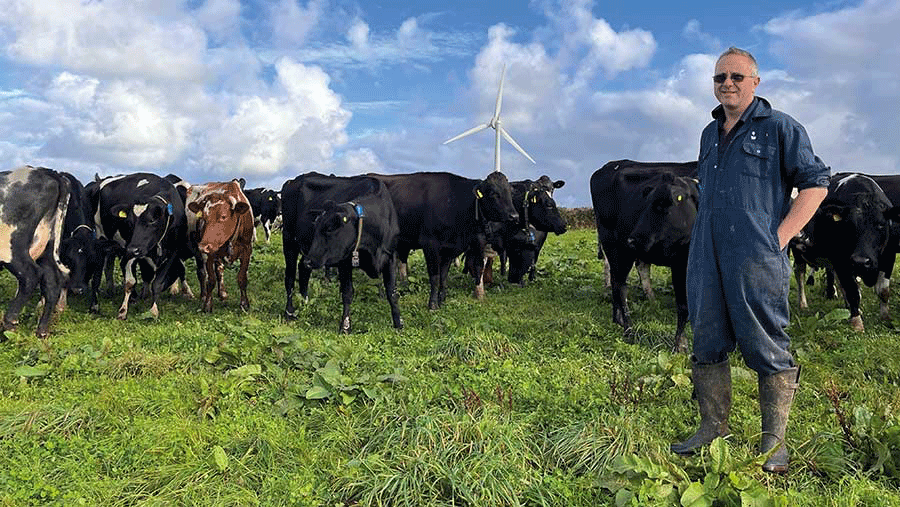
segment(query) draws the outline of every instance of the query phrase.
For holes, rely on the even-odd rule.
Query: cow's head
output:
[[[527,215],[529,223],[539,230],[558,234],[562,234],[566,232],[567,226],[565,220],[560,214],[555,201],[552,196],[552,189],[557,187],[550,186],[548,191],[548,187],[537,182],[530,185],[524,196],[523,209]]]
[[[529,224],[526,229],[519,229],[509,238],[506,245],[509,262],[508,282],[514,283],[524,286],[525,282],[525,275],[533,269],[536,261],[538,248],[536,238],[536,229]]]
[[[248,203],[237,198],[240,194],[239,184],[235,179],[223,191],[208,193],[199,199],[188,204],[188,211],[197,215],[197,230],[200,236],[198,247],[201,252],[205,254],[213,253],[218,251],[229,242],[239,227],[241,219],[249,219],[250,213],[250,207]]]
[[[60,244],[60,260],[69,270],[67,288],[75,294],[81,294],[87,289],[89,276],[91,258],[97,241],[93,230],[86,226],[78,226],[70,236],[62,240]]]
[[[849,262],[854,275],[860,277],[867,286],[873,286],[877,280],[879,268],[879,258],[890,240],[892,221],[897,221],[900,216],[900,207],[891,207],[886,203],[871,199],[866,196],[861,196],[850,204],[840,203],[825,204],[818,209],[814,218],[814,229],[817,245],[821,243],[831,257],[839,262]]]
[[[333,266],[346,259],[350,258],[357,244],[358,232],[360,225],[360,211],[350,203],[336,204],[332,201],[328,201],[324,204],[322,212],[315,218],[313,239],[308,252],[304,257],[304,264],[311,269],[315,269],[325,266]]]
[[[165,236],[178,225],[174,206],[162,195],[158,194],[151,197],[147,203],[138,203],[131,205],[118,204],[110,208],[110,212],[116,219],[127,223],[126,228],[132,230],[132,236],[125,248],[127,257],[142,258],[152,254],[158,255],[157,250]]]
[[[498,171],[494,171],[486,178],[478,182],[473,189],[476,201],[476,205],[485,220],[497,222],[512,222],[517,221],[519,217],[512,200],[510,185],[506,176]]]
[[[670,259],[680,253],[685,253],[691,237],[691,232],[697,213],[698,193],[695,180],[683,177],[677,177],[667,172],[647,182],[642,192],[644,199],[642,203],[643,210],[638,221],[626,241],[627,245],[641,254],[643,258],[656,259],[654,258]]]

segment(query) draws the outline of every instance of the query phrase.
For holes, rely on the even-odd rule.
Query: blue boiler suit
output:
[[[727,138],[727,145],[720,147],[720,128],[725,118],[721,104],[712,113],[714,120],[702,132],[698,165],[700,198],[689,250],[687,281],[689,315],[693,330],[693,360],[700,364],[721,363],[738,345],[748,366],[765,377],[796,365],[789,350],[790,339],[784,330],[789,322],[788,291],[791,272],[787,252],[779,248],[777,229],[790,209],[792,188],[828,187],[830,171],[814,153],[805,129],[793,118],[772,108],[766,99],[755,97]]]

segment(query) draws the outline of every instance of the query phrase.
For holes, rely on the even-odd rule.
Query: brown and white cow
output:
[[[225,264],[240,260],[240,266],[236,277],[241,294],[240,305],[243,310],[249,309],[250,303],[247,295],[248,271],[255,235],[254,220],[249,202],[242,190],[238,179],[227,183],[217,182],[190,186],[187,196],[189,241],[196,247],[197,254],[198,274],[204,312],[212,312],[212,291],[217,286],[220,299],[227,299],[227,293],[224,288],[223,273]]]

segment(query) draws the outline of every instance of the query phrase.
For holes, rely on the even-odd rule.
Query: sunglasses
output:
[[[733,83],[740,83],[746,78],[756,76],[746,76],[742,74],[738,73],[731,73],[730,77]],[[720,84],[725,82],[729,75],[725,73],[721,73],[713,76],[713,81]]]

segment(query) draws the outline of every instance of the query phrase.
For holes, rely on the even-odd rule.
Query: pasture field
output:
[[[900,505],[900,340],[896,331],[877,321],[877,301],[870,289],[864,290],[863,309],[868,331],[855,335],[842,320],[841,302],[824,300],[820,284],[810,289],[811,310],[799,312],[793,291],[791,332],[803,375],[788,430],[793,462],[786,477],[761,473],[755,452],[760,430],[755,375],[733,355],[734,399],[731,434],[694,458],[671,455],[668,445],[689,435],[697,423],[687,356],[668,354],[676,321],[668,269],[652,269],[657,301],[646,300],[632,275],[631,308],[637,331],[627,342],[613,322],[593,229],[575,229],[561,236],[550,236],[539,263],[539,280],[523,288],[506,285],[489,288],[485,302],[472,300],[470,281],[454,268],[446,305],[438,311],[427,311],[427,278],[421,253],[411,256],[410,282],[400,284],[404,330],[395,332],[378,281],[357,273],[352,335],[337,335],[340,307],[337,283],[314,273],[309,304],[300,306],[298,320],[285,323],[281,235],[256,245],[250,271],[251,311],[239,311],[234,268],[226,271],[229,301],[215,301],[212,315],[199,312],[199,301],[163,295],[158,321],[146,316],[143,302],[133,304],[127,322],[114,320],[122,293],[101,294],[101,316],[88,315],[86,298],[73,296],[46,343],[34,338],[34,303],[27,307],[18,330],[0,345],[0,505],[126,505],[471,506],[736,505],[811,506]],[[0,273],[2,309],[16,291],[12,276]],[[192,287],[197,287],[193,266],[187,266]]]

